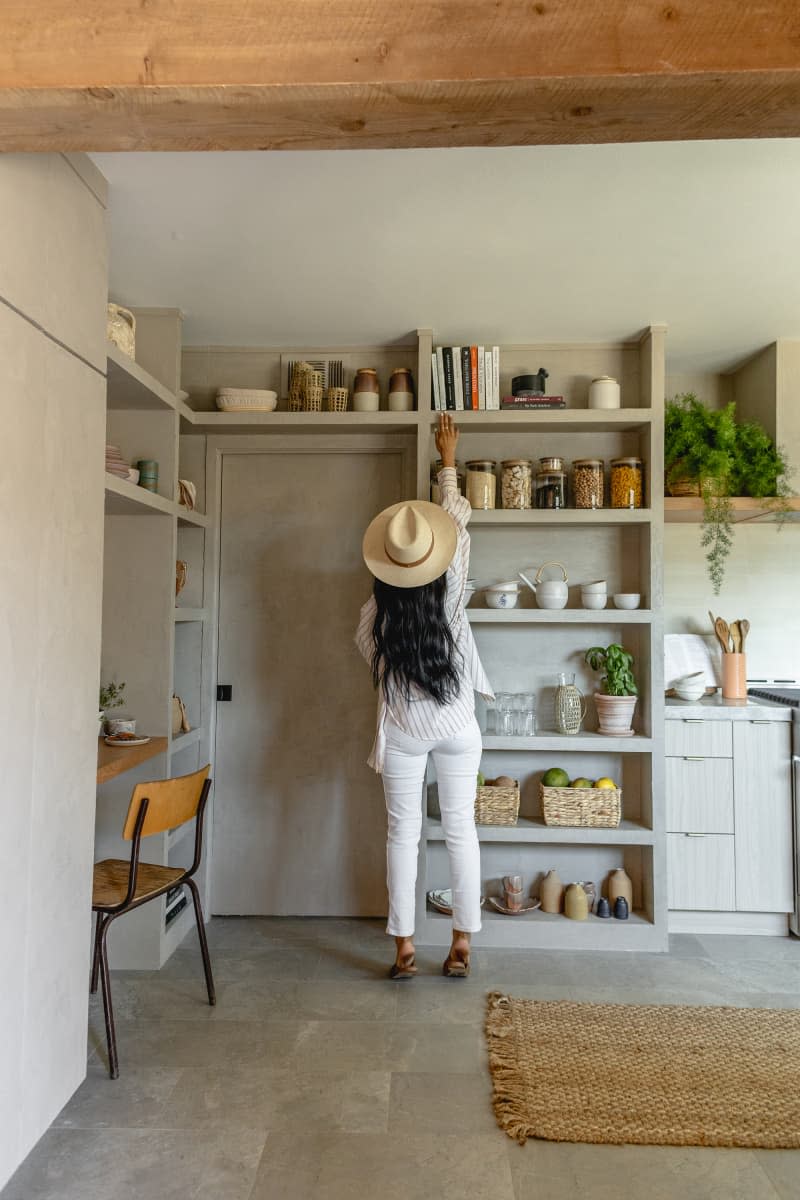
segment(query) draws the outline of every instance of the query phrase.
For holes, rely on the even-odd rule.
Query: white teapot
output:
[[[518,572],[520,578],[533,590],[539,608],[551,610],[562,609],[566,606],[568,598],[568,577],[565,567],[559,562],[551,561],[544,564],[538,569],[533,583],[523,571]],[[563,574],[563,580],[542,580],[541,575],[545,568],[551,566],[559,567]]]

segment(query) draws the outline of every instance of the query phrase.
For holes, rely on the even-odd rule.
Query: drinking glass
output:
[[[496,697],[496,726],[497,734],[501,736],[513,735],[515,730],[513,705],[514,697],[508,693],[498,693]]]
[[[519,736],[532,737],[536,733],[535,710],[535,699],[533,694],[524,693],[517,696],[518,704],[516,714],[516,731]]]

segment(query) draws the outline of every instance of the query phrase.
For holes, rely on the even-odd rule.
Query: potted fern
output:
[[[631,725],[638,694],[638,689],[633,672],[634,656],[620,645],[613,643],[605,648],[598,646],[589,648],[585,653],[585,660],[592,670],[602,673],[600,684],[602,690],[593,694],[599,722],[599,733],[610,736],[625,737],[634,735]]]
[[[667,488],[671,495],[696,495],[702,498],[701,546],[705,549],[709,575],[714,593],[719,593],[724,577],[726,561],[733,545],[733,512],[730,500],[731,495],[765,498],[765,507],[773,509],[780,525],[788,509],[790,469],[785,456],[774,444],[764,428],[756,422],[736,422],[735,403],[731,402],[719,409],[708,408],[692,393],[684,393],[667,402],[665,409],[665,476]]]

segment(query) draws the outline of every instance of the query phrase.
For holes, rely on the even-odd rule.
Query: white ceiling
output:
[[[800,337],[800,140],[783,140],[402,151],[94,154],[111,187],[111,296],[132,305],[182,308],[185,344],[318,346],[379,344],[406,339],[415,328],[431,326],[442,343],[596,341],[629,337],[649,323],[667,323],[670,371],[725,370],[777,337]]]

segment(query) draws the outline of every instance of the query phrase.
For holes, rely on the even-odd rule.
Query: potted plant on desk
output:
[[[634,660],[633,655],[618,644],[612,644],[605,648],[597,646],[589,648],[585,653],[585,660],[593,671],[604,672],[601,682],[602,691],[593,694],[598,716],[600,734],[625,738],[634,734],[631,724],[638,694],[638,690],[632,670]]]
[[[109,711],[120,707],[124,704],[123,693],[126,685],[124,681],[118,685],[114,680],[109,683],[100,686],[99,697],[99,720],[102,732]]]

